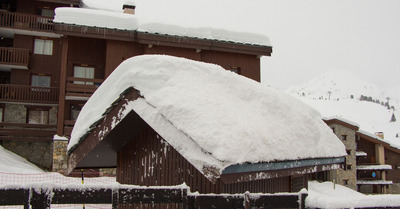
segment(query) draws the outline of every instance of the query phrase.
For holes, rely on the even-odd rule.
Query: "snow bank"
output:
[[[315,181],[309,181],[308,186],[308,196],[306,199],[306,207],[309,208],[367,208],[382,207],[400,207],[400,195],[365,195],[340,185],[335,185],[335,190],[332,182],[327,182],[319,183]]]
[[[15,173],[41,173],[45,172],[33,164],[27,161],[26,159],[19,156],[5,149],[1,146],[0,147],[0,172]]]
[[[211,160],[197,166],[212,166],[221,170],[229,164],[267,162],[278,160],[293,160],[307,158],[334,157],[346,155],[345,147],[322,120],[318,112],[296,99],[284,93],[267,87],[259,83],[226,70],[219,66],[185,59],[162,55],[145,55],[131,58],[123,62],[106,80],[96,91],[83,108],[75,124],[68,148],[70,150],[79,143],[80,139],[88,130],[91,124],[100,119],[107,108],[118,98],[120,93],[129,87],[133,87],[141,92],[144,98],[137,100],[132,104],[132,108],[148,123],[153,126],[164,127],[167,122],[171,125],[158,133],[186,158],[201,161],[211,158],[216,160]],[[200,154],[192,150],[201,150]]]
[[[96,27],[108,28],[113,29],[128,30],[144,32],[155,34],[160,34],[176,36],[189,37],[203,39],[224,41],[256,45],[271,46],[269,38],[261,34],[241,32],[237,32],[229,30],[207,27],[183,27],[178,25],[170,24],[166,22],[153,22],[148,20],[144,17],[138,18],[137,15],[126,14],[119,12],[115,12],[102,10],[83,8],[69,8],[56,8],[54,22],[59,23],[71,24]],[[94,8],[103,6],[97,4]]]

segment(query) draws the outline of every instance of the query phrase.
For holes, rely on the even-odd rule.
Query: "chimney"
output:
[[[137,6],[130,4],[124,4],[123,7],[123,13],[130,14],[134,15],[135,13],[135,7]]]
[[[384,139],[384,133],[382,132],[375,132],[375,135],[381,138],[382,139]]]

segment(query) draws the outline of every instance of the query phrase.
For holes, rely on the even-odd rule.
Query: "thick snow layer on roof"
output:
[[[126,14],[121,12],[117,12],[85,8],[71,8],[56,8],[54,22],[87,26],[115,29],[129,30],[152,33],[153,34],[160,34],[195,38],[213,40],[226,41],[247,44],[270,46],[269,38],[264,35],[260,34],[244,32],[237,32],[229,30],[207,27],[183,27],[178,25],[170,24],[166,22],[157,22],[146,20],[145,16],[140,18],[136,15]]]
[[[0,172],[13,173],[40,173],[45,172],[33,164],[29,162],[24,158],[20,157],[20,156],[15,154],[12,152],[5,149],[1,146],[0,147]]]
[[[66,8],[62,7],[60,8],[55,9],[56,16],[55,14],[54,22],[64,23],[68,24],[72,24],[88,26],[97,27],[116,29],[127,30],[138,30],[138,20],[136,16],[127,14],[109,11],[89,9],[85,8],[72,8],[70,7]]]
[[[314,181],[309,181],[308,186],[308,196],[306,199],[306,207],[309,208],[366,208],[389,207],[396,207],[400,206],[400,195],[365,195],[355,191],[343,186],[337,184],[334,186],[332,182],[325,182],[321,183]]]
[[[82,136],[87,132],[90,125],[99,120],[107,108],[118,98],[120,93],[129,87],[133,87],[141,92],[144,98],[136,101],[132,105],[137,107],[132,108],[166,140],[185,157],[193,159],[197,157],[204,161],[206,155],[224,164],[218,164],[208,161],[204,163],[222,170],[227,165],[249,162],[253,163],[310,158],[337,157],[346,155],[345,148],[342,142],[333,134],[331,130],[322,120],[318,112],[291,96],[279,91],[272,89],[252,80],[226,70],[219,66],[165,55],[144,55],[131,58],[123,62],[106,80],[97,90],[82,109],[74,127],[68,149],[78,144]],[[203,155],[192,156],[194,150],[201,150]],[[171,124],[167,128],[166,123]]]

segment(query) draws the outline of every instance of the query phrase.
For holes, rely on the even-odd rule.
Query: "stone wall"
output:
[[[387,193],[392,194],[400,194],[400,183],[395,183],[392,185],[390,185],[387,191]]]
[[[52,169],[53,153],[53,142],[45,141],[40,142],[20,141],[10,141],[4,140],[3,143],[3,147],[26,159],[39,167],[45,170],[51,171]]]
[[[356,163],[356,132],[352,129],[342,125],[336,124],[331,124],[330,127],[333,128],[336,135],[344,144],[348,153],[346,160],[345,169],[340,169],[334,170],[330,172],[330,180],[336,183],[347,187],[357,191],[357,186]],[[343,136],[345,136],[345,141]]]
[[[12,141],[4,140],[2,142],[2,146],[7,149],[25,158],[39,167],[43,169],[51,171],[53,164],[53,141],[20,141],[16,140]],[[26,104],[12,104],[6,103],[4,110],[4,123],[11,123],[26,124],[27,120],[27,108]],[[57,125],[57,106],[51,106],[49,110],[49,125]]]
[[[61,172],[66,170],[68,161],[67,150],[68,140],[55,140],[53,143],[53,171],[57,172]]]

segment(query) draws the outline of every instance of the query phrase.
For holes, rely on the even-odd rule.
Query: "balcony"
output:
[[[2,84],[0,84],[0,101],[7,102],[29,103],[52,104],[58,104],[59,96],[59,88],[47,87],[36,87],[25,85]]]
[[[0,12],[1,19],[0,20],[0,27],[8,28],[13,29],[28,30],[32,31],[49,32],[53,32],[54,27],[53,26],[53,18],[34,15],[22,13],[10,12]]]
[[[52,141],[53,137],[56,133],[56,125],[29,124],[9,123],[0,123],[0,140],[8,140],[31,141]]]
[[[71,77],[67,77],[66,90],[66,99],[75,100],[79,100],[86,101],[96,90],[101,84],[104,80],[105,79],[97,79],[83,78]]]
[[[64,135],[67,136],[71,136],[72,130],[75,124],[75,121],[71,120],[65,120],[64,123]]]
[[[18,69],[28,69],[29,62],[30,56],[30,50],[26,49],[11,48],[5,47],[0,47],[0,68],[5,69],[13,68]]]

